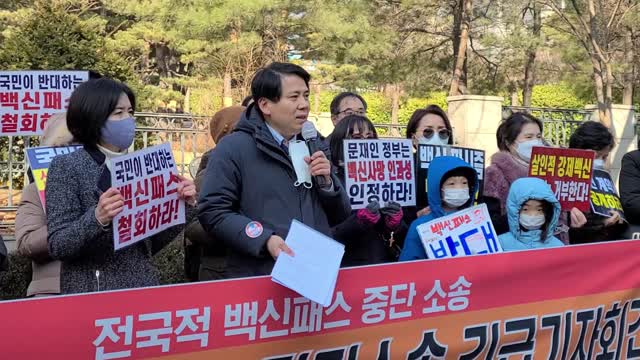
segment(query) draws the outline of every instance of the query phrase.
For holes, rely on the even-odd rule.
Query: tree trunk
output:
[[[183,109],[185,113],[191,113],[190,104],[191,88],[189,87],[186,88],[185,96],[183,104]]]
[[[628,28],[625,34],[625,61],[627,68],[625,72],[623,80],[624,84],[623,93],[622,104],[627,105],[633,105],[635,74],[635,69],[636,65],[634,62],[635,55],[634,52],[634,48],[632,30]]]
[[[454,42],[454,63],[453,74],[450,86],[449,95],[451,96],[466,94],[466,84],[467,74],[465,73],[466,69],[467,46],[469,35],[472,0],[460,0],[454,16]]]
[[[320,99],[321,86],[318,84],[311,84],[311,90],[313,93],[313,107],[312,112],[315,114],[319,114],[319,110],[321,98]]]
[[[516,85],[514,84],[511,91],[510,90],[511,106],[520,106],[520,104],[518,94],[518,90]]]
[[[533,45],[527,51],[527,60],[525,66],[525,73],[523,89],[523,106],[530,107],[532,102],[532,94],[536,79],[536,67],[535,63],[537,52],[537,44]],[[536,40],[540,38],[542,25],[541,16],[541,10],[538,3],[534,2],[532,6],[533,23],[532,34]]]
[[[598,108],[599,117],[599,121],[603,123],[604,125],[609,127],[611,125],[610,108],[610,101],[611,100],[607,101],[605,90],[606,91],[605,77],[604,73],[602,69],[602,65],[595,54],[590,54],[593,70],[593,76],[596,93],[597,104]]]
[[[223,84],[223,107],[228,107],[233,105],[233,101],[231,85],[231,74],[228,70],[224,73]]]
[[[156,61],[156,64],[158,72],[161,78],[166,78],[170,76],[168,63],[165,59],[170,55],[168,54],[169,50],[162,44],[153,44]]]
[[[395,84],[391,85],[392,97],[391,121],[394,126],[392,128],[390,133],[392,137],[400,137],[400,133],[398,129],[399,110],[400,94],[401,89],[399,84]]]

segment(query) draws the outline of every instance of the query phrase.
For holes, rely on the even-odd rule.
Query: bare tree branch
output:
[[[613,22],[620,6],[622,1],[623,0],[618,0],[613,11],[611,15],[611,17],[606,27],[608,29],[610,29]]]

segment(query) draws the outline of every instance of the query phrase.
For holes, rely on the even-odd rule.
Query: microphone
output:
[[[318,137],[318,133],[314,125],[311,121],[307,121],[303,124],[301,133],[303,138],[308,146],[310,154],[312,155],[318,151],[322,151],[323,147],[322,142]],[[326,177],[319,175],[314,176],[316,183],[319,187],[323,187],[327,186]]]

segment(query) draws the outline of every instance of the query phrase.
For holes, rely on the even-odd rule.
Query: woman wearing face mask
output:
[[[506,204],[510,231],[499,236],[503,251],[509,251],[556,247],[565,245],[553,235],[561,211],[559,203],[549,186],[544,180],[536,178],[522,178],[515,181],[511,186]]]
[[[384,206],[376,201],[371,201],[366,208],[355,211],[342,223],[333,228],[333,235],[335,239],[345,244],[345,253],[341,266],[353,266],[378,264],[397,260],[402,246],[402,241],[394,241],[398,239],[402,240],[407,228],[403,220],[403,211],[399,203],[391,202]],[[371,121],[365,117],[357,115],[350,115],[340,120],[330,138],[331,159],[338,178],[345,184],[345,175],[343,145],[343,141],[349,139],[378,139],[377,133]]]
[[[51,257],[61,261],[60,290],[64,294],[153,286],[159,284],[159,277],[150,257],[171,241],[183,230],[184,226],[175,226],[145,240],[114,252],[112,219],[124,209],[124,199],[117,188],[111,187],[110,159],[125,154],[133,142],[135,131],[135,96],[125,84],[104,78],[83,83],[74,91],[70,99],[67,115],[67,125],[75,140],[84,146],[70,155],[55,157],[49,168],[46,192],[46,210],[48,229],[48,244]],[[192,181],[182,178],[178,188],[178,196],[187,202],[187,219],[191,216],[196,199],[195,187]]]
[[[415,151],[417,151],[420,144],[443,145],[453,145],[453,140],[452,127],[445,111],[436,105],[430,105],[425,108],[416,110],[412,115],[407,125],[406,136],[407,139],[412,139]],[[428,201],[423,197],[418,197],[418,199],[415,210],[407,208],[405,215],[405,222],[410,223],[418,217],[429,214],[431,210],[428,206]],[[418,184],[417,189],[418,193],[423,193],[427,191],[422,184]]]
[[[430,105],[425,108],[416,110],[412,115],[407,125],[406,138],[413,140],[414,147],[417,151],[419,144],[446,145],[453,145],[452,127],[446,113],[438,105]]]
[[[506,201],[511,184],[518,179],[528,176],[530,159],[533,147],[546,145],[542,138],[543,124],[538,118],[526,113],[514,113],[499,126],[496,134],[498,147],[500,151],[492,156],[490,166],[485,170],[484,195],[482,201],[487,204],[496,232],[500,234],[508,232],[509,228],[506,213]],[[575,208],[570,213],[572,226],[578,227],[584,225],[586,220],[582,212]],[[568,242],[567,230],[558,236],[564,243]],[[567,223],[561,215],[560,224]]]
[[[579,228],[571,228],[569,232],[570,244],[579,244],[622,239],[627,225],[617,211],[611,211],[609,217],[602,216],[591,212],[585,214],[586,224]],[[577,128],[571,136],[569,142],[569,147],[575,149],[594,150],[596,154],[593,165],[594,169],[604,170],[607,159],[615,144],[614,138],[608,128],[599,122],[591,121],[585,121]]]

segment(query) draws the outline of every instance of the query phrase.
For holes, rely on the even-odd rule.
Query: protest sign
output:
[[[480,204],[431,221],[418,226],[417,230],[429,259],[435,259],[466,256],[476,254],[491,254],[503,251],[485,204]]]
[[[346,189],[350,197],[352,209],[358,209],[365,208],[369,202],[376,200],[383,205],[392,201],[396,202],[403,206],[410,206],[415,205],[414,160],[412,152],[412,140],[380,139],[373,140],[344,140],[344,154]]]
[[[87,71],[0,71],[0,136],[19,135],[41,135],[49,118],[54,114],[66,111],[71,94],[78,85],[87,80],[89,76]]]
[[[418,149],[417,179],[416,185],[417,193],[417,205],[420,210],[428,205],[427,194],[427,181],[429,166],[434,158],[442,156],[454,156],[463,160],[475,169],[478,175],[479,187],[478,198],[482,195],[484,181],[485,161],[485,154],[484,150],[474,149],[444,145],[435,145],[421,144]]]
[[[589,200],[593,161],[595,156],[595,152],[588,150],[569,149],[545,147],[534,147],[532,153],[529,170],[529,176],[541,178],[549,184],[556,197],[560,203],[563,210],[570,210],[575,207],[587,213],[590,209]]]
[[[128,246],[176,225],[185,223],[185,202],[178,199],[177,186],[180,182],[169,143],[165,143],[112,159],[111,169],[112,186],[118,188],[123,196],[125,205],[123,211],[113,219],[114,229],[114,246],[115,250]]]
[[[45,147],[27,148],[26,150],[27,158],[34,181],[38,190],[39,196],[44,209],[46,209],[45,202],[45,193],[48,168],[53,158],[59,155],[63,155],[71,153],[81,148],[81,145],[71,145],[73,146],[53,147]]]
[[[594,169],[591,185],[591,194],[590,192],[591,207],[594,213],[607,217],[611,216],[610,211],[617,211],[624,220],[625,218],[620,199],[610,175],[606,170]]]
[[[324,308],[272,282],[268,276],[78,295],[0,302],[0,311],[7,326],[0,327],[0,343],[4,359],[182,359],[269,359],[273,360],[324,359],[446,359],[534,359],[581,359],[640,359],[640,270],[640,257],[628,255],[640,253],[640,241],[620,241],[569,247],[511,252],[491,255],[400,263],[342,269],[339,274],[335,294],[329,307]]]

